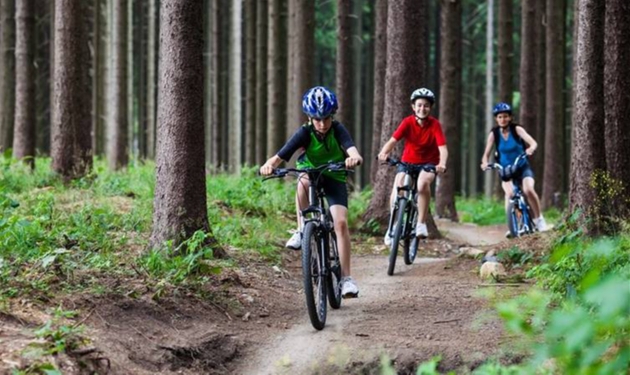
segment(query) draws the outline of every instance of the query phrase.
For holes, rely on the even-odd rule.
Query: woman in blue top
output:
[[[533,154],[537,147],[537,142],[526,132],[524,128],[512,122],[512,111],[510,106],[505,103],[498,103],[493,109],[493,114],[497,125],[490,133],[488,137],[484,153],[481,160],[481,169],[485,171],[487,168],[489,156],[493,146],[497,144],[497,150],[499,157],[498,163],[505,167],[513,164],[517,157],[525,152],[529,157]],[[534,219],[534,223],[539,231],[546,231],[546,223],[542,215],[541,209],[540,200],[534,188],[535,183],[533,170],[527,160],[515,177],[521,181],[522,189],[530,205]],[[508,206],[509,200],[513,192],[513,184],[511,180],[502,182],[502,187],[505,193],[506,211]],[[497,135],[499,140],[494,140]]]

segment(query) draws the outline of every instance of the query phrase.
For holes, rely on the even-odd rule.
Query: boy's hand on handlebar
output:
[[[534,148],[530,147],[528,147],[525,151],[525,152],[527,155],[528,156],[532,156],[535,150]]]
[[[264,176],[268,176],[272,174],[274,169],[271,165],[264,164],[264,165],[260,167],[260,174]]]
[[[445,173],[446,169],[446,166],[442,164],[438,164],[436,167],[436,171],[438,174],[442,174]]]
[[[345,160],[345,162],[346,168],[351,169],[361,164],[362,162],[362,158],[358,157],[347,157]]]
[[[386,161],[389,155],[389,153],[382,152],[378,154],[378,159],[381,161]]]

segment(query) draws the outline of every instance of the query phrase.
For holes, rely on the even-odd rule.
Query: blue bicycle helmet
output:
[[[335,94],[326,88],[321,86],[317,86],[310,89],[303,95],[302,106],[303,111],[309,118],[325,118],[334,114],[335,114],[338,108],[338,102]]]
[[[492,112],[494,117],[501,113],[507,113],[511,115],[512,114],[512,110],[510,105],[506,103],[502,102],[500,102],[494,106]]]

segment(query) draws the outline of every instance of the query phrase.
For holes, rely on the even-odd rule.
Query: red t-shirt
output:
[[[405,139],[404,148],[401,161],[414,164],[431,164],[438,165],[440,160],[438,146],[442,146],[446,144],[446,140],[444,136],[440,122],[435,118],[430,116],[425,120],[425,124],[421,125],[417,123],[415,115],[410,115],[402,120],[400,124],[392,136],[398,141]]]

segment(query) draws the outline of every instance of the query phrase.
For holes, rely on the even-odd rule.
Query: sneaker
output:
[[[422,238],[427,238],[428,236],[428,231],[426,223],[420,223],[419,221],[416,225],[415,232],[416,236]]]
[[[292,236],[286,243],[286,247],[294,250],[298,250],[301,249],[301,233],[300,231],[296,231]]]
[[[545,220],[543,216],[538,217],[540,218],[534,219],[534,224],[535,224],[538,231],[542,232],[547,230],[547,225]]]
[[[511,232],[509,229],[507,232],[506,230],[505,237],[507,238],[511,238],[512,236]]]
[[[358,297],[359,291],[359,290],[356,284],[352,278],[353,277],[345,277],[343,278],[342,279],[342,297],[345,298],[354,298]]]
[[[392,238],[389,231],[387,231],[385,236],[384,238],[384,242],[386,246],[391,246],[392,240]]]

